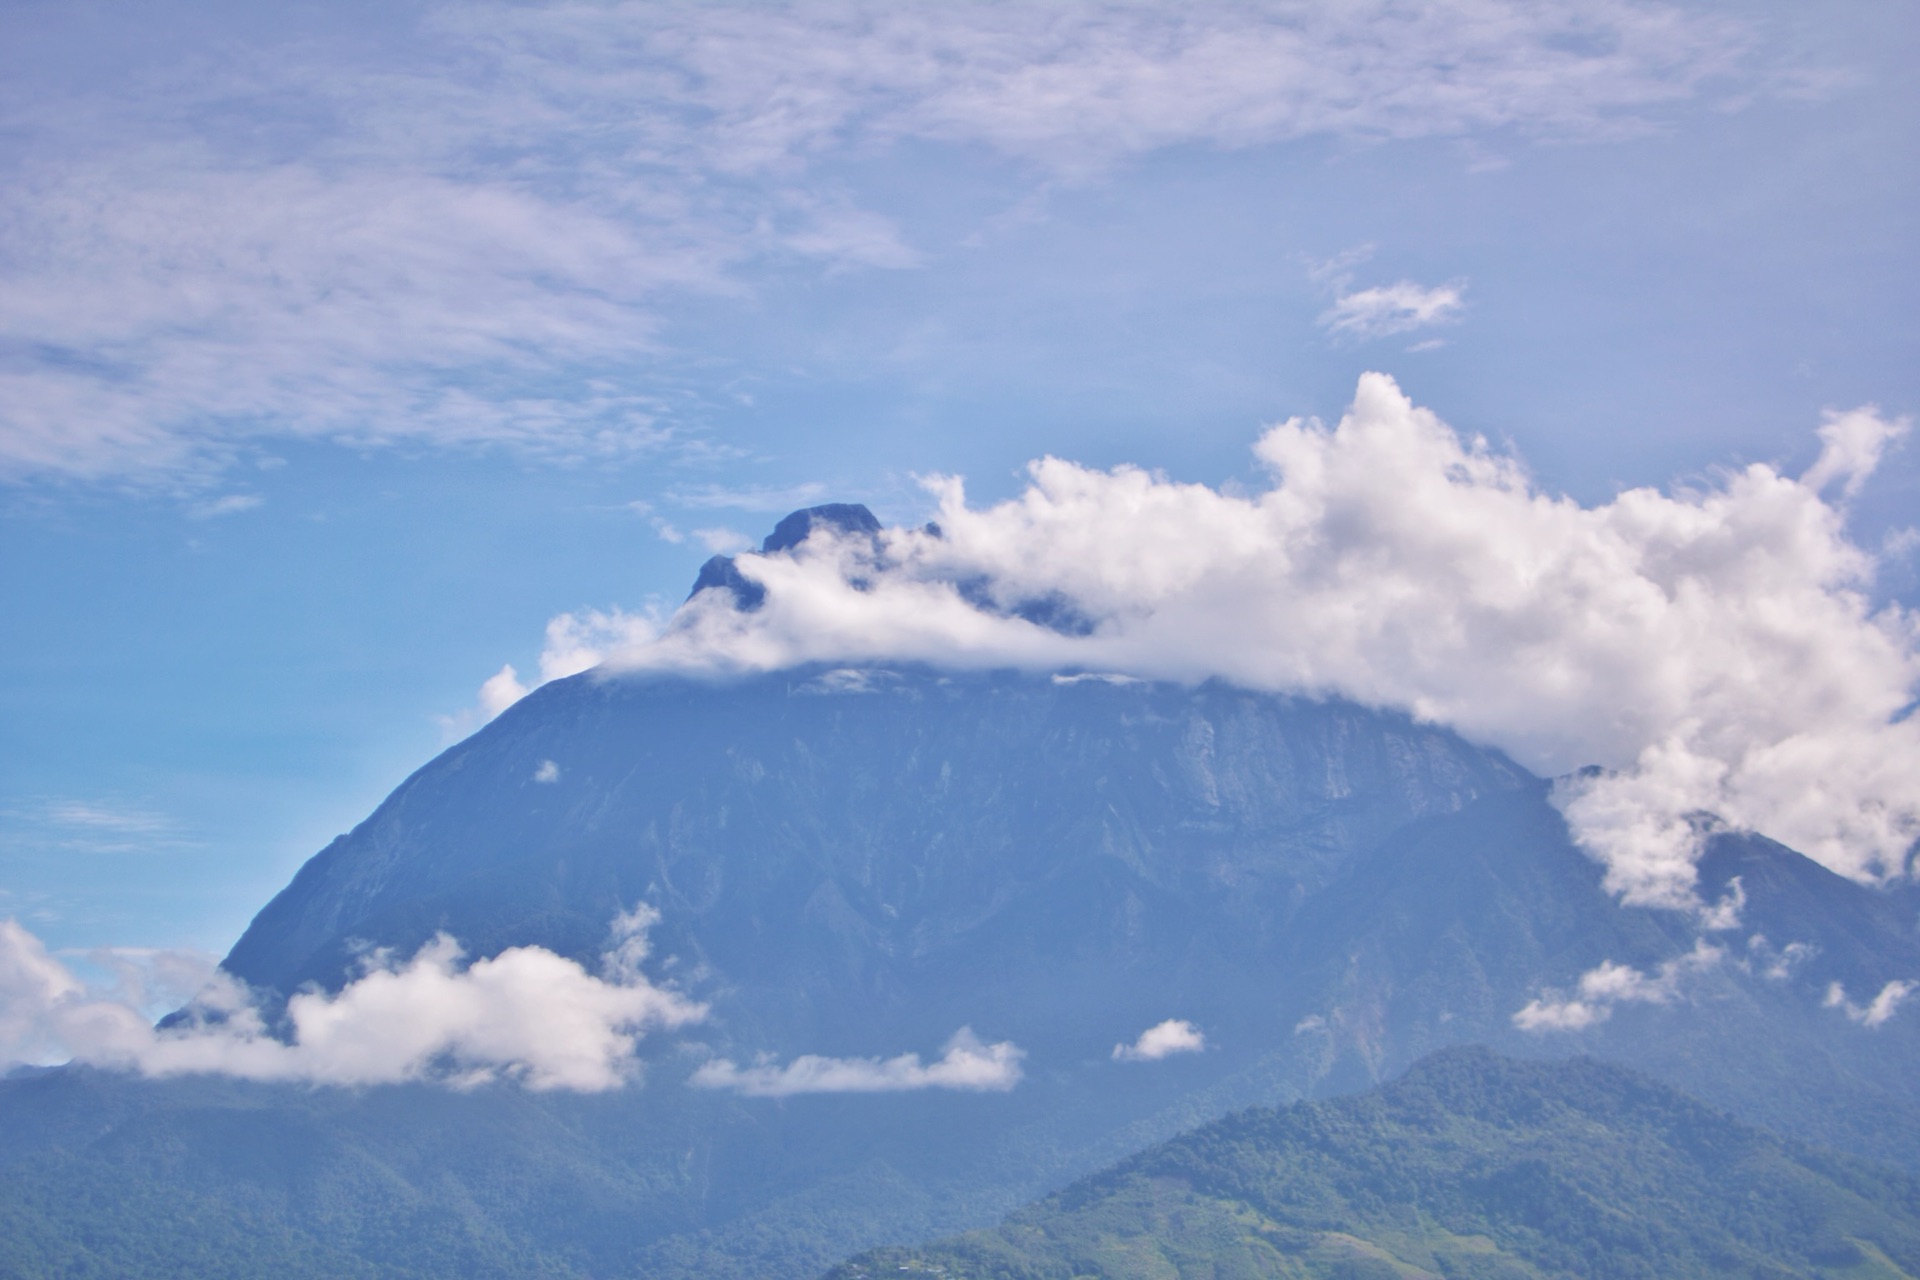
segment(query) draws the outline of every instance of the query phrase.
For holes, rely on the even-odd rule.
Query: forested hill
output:
[[[1895,1277],[1920,1275],[1920,1183],[1901,1173],[1784,1140],[1745,1125],[1630,1071],[1589,1059],[1523,1063],[1470,1047],[1433,1054],[1397,1081],[1366,1094],[1283,1108],[1245,1110],[1132,1157],[1016,1214],[999,1227],[920,1248],[871,1251],[835,1268],[829,1280],[929,1275],[958,1280],[1071,1280],[1078,1277],[1343,1277],[1584,1278],[1588,1280],[1701,1277]]]

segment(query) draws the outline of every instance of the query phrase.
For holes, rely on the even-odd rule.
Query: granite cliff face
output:
[[[735,992],[730,1026],[759,1028],[785,1046],[922,1023],[1079,1008],[1096,988],[1191,1002],[1207,984],[1238,987],[1282,960],[1299,905],[1399,827],[1528,784],[1519,768],[1444,731],[1344,704],[1302,702],[1211,686],[1194,689],[1092,678],[819,668],[725,681],[585,675],[545,687],[408,780],[372,817],[313,859],[238,942],[226,967],[255,985],[287,993],[306,981],[337,986],[365,942],[408,950],[444,928],[482,955],[527,942],[590,958],[617,909],[645,900],[662,912],[656,950],[708,971]]]

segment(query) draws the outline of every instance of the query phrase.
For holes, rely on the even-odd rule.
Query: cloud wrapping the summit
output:
[[[1920,626],[1909,611],[1868,601],[1874,558],[1846,537],[1844,509],[1825,494],[1855,487],[1905,425],[1865,408],[1828,417],[1820,459],[1801,479],[1756,462],[1697,488],[1632,489],[1594,507],[1538,490],[1517,458],[1457,433],[1379,373],[1362,376],[1351,408],[1335,426],[1294,418],[1269,429],[1254,446],[1270,483],[1248,494],[1183,483],[1130,466],[1102,472],[1050,457],[1033,463],[1025,492],[988,508],[969,507],[959,479],[933,479],[939,530],[887,529],[875,543],[818,534],[790,552],[739,556],[739,572],[767,589],[763,607],[742,612],[726,591],[704,591],[663,625],[557,618],[548,631],[567,640],[567,667],[600,657],[615,671],[767,670],[808,662],[922,661],[953,666],[1110,671],[1186,682],[1218,678],[1251,688],[1397,708],[1501,748],[1544,776],[1600,765],[1602,771],[1564,781],[1558,798],[1581,844],[1607,865],[1609,887],[1633,902],[1692,905],[1693,863],[1713,821],[1762,831],[1857,879],[1901,873],[1920,829],[1920,722],[1904,714],[1920,681]],[[1040,626],[1035,607],[1081,626]]]

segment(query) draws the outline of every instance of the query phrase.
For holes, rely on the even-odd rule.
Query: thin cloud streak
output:
[[[1364,340],[1396,335],[1457,320],[1464,306],[1464,285],[1459,282],[1427,288],[1405,279],[1389,286],[1377,286],[1342,294],[1317,322],[1335,335]]]
[[[916,1053],[887,1058],[837,1058],[803,1054],[784,1066],[762,1061],[743,1067],[723,1058],[703,1064],[689,1080],[696,1087],[728,1090],[752,1097],[776,1098],[807,1094],[898,1092],[943,1089],[973,1092],[1003,1092],[1011,1089],[1023,1078],[1020,1063],[1026,1054],[1011,1042],[984,1043],[968,1028],[963,1028],[946,1043],[941,1058],[924,1063]]]

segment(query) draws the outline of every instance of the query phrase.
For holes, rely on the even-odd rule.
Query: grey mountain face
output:
[[[614,912],[643,900],[661,910],[657,950],[727,986],[729,1026],[769,1037],[751,1049],[883,1051],[896,1036],[946,1035],[962,1022],[1033,1018],[1050,1033],[1065,1029],[1055,1015],[1125,989],[1132,1004],[1170,1016],[1273,967],[1299,905],[1397,827],[1524,784],[1518,768],[1443,731],[1340,704],[1296,702],[1229,690],[1024,676],[811,670],[727,682],[582,676],[546,687],[412,777],[368,821],[317,856],[261,914],[227,959],[227,968],[255,985],[287,992],[308,981],[337,987],[366,941],[408,950],[445,928],[481,954],[532,942],[588,959],[602,947]],[[1075,1051],[1104,1050],[1136,1014],[1115,1009],[1119,1022],[1082,1028],[1096,1039]]]
[[[658,909],[653,970],[712,1005],[708,1023],[652,1042],[646,1086],[600,1098],[274,1090],[198,1081],[148,1086],[81,1073],[0,1083],[0,1127],[37,1135],[10,1159],[35,1159],[34,1187],[131,1176],[140,1187],[193,1188],[195,1214],[262,1213],[291,1232],[320,1232],[310,1199],[409,1234],[416,1213],[450,1243],[406,1274],[483,1274],[472,1250],[494,1240],[508,1274],[806,1275],[861,1247],[977,1226],[1072,1177],[1232,1108],[1364,1087],[1445,1044],[1489,1042],[1530,1055],[1584,1050],[1626,1061],[1765,1124],[1915,1165],[1920,1138],[1914,1018],[1867,1029],[1822,1002],[1836,980],[1858,999],[1920,970],[1912,900],[1853,885],[1764,838],[1721,836],[1702,870],[1706,895],[1745,894],[1739,927],[1708,936],[1720,958],[1579,1032],[1523,1033],[1514,1012],[1606,961],[1654,974],[1702,938],[1690,915],[1621,907],[1568,836],[1541,780],[1444,730],[1350,704],[1088,677],[816,668],[725,680],[585,675],[547,685],[410,777],[369,819],[311,860],[234,947],[225,967],[267,993],[342,985],[370,945],[406,953],[445,930],[478,956],[529,943],[593,961],[617,911],[643,901]],[[1010,1093],[741,1099],[686,1084],[700,1054],[930,1055],[961,1025],[1026,1050],[1026,1078]],[[1150,1063],[1113,1062],[1111,1049],[1165,1018],[1190,1019],[1207,1033],[1209,1051]],[[857,508],[783,520],[775,552],[823,526],[860,532]],[[712,587],[736,589],[737,568],[710,563]]]

